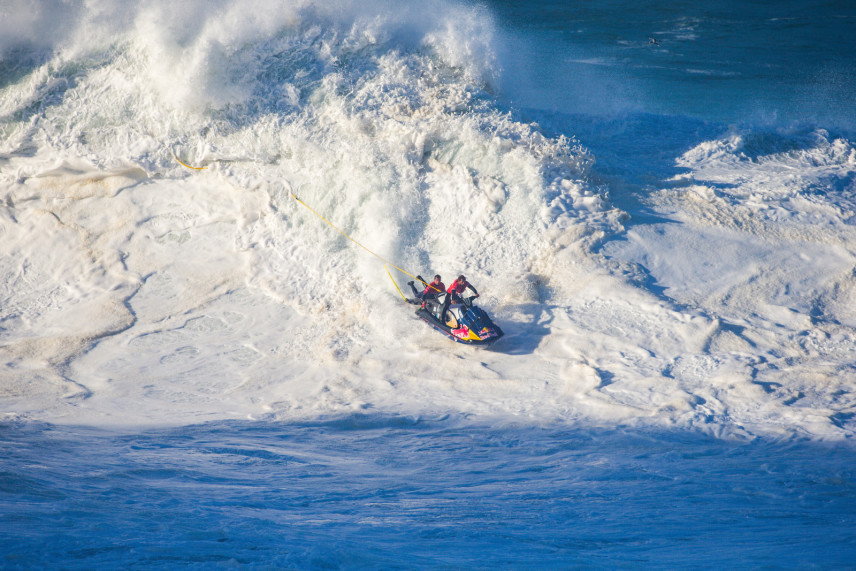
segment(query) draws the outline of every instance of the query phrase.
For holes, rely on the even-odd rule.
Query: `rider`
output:
[[[464,301],[460,294],[464,292],[468,288],[472,290],[475,295],[473,297],[479,297],[477,290],[467,281],[464,275],[459,275],[457,279],[450,285],[447,291],[448,295],[445,296],[441,315],[440,319],[441,323],[446,323],[446,314],[451,302],[460,303]]]
[[[446,290],[445,286],[441,280],[441,276],[439,274],[434,276],[432,283],[428,284],[420,294],[414,285],[414,281],[408,282],[413,291],[416,298],[424,301],[427,299],[433,299]],[[421,276],[416,276],[422,283],[426,283]]]

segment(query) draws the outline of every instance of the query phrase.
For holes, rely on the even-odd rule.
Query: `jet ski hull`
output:
[[[461,323],[454,327],[442,322],[438,318],[431,310],[438,311],[437,306],[427,304],[416,311],[416,315],[442,334],[459,343],[478,346],[490,346],[504,335],[502,329],[492,322],[485,312],[478,308],[472,307],[461,308]]]

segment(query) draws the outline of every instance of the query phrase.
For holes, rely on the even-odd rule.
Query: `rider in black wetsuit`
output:
[[[446,324],[446,315],[449,307],[452,302],[459,303],[463,303],[463,299],[460,294],[464,292],[468,288],[472,290],[475,295],[474,297],[479,297],[477,290],[467,281],[464,275],[460,275],[450,286],[447,291],[448,296],[444,299],[442,311],[440,318],[441,323]]]

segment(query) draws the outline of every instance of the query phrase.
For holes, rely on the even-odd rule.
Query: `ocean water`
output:
[[[345,568],[718,567],[848,568],[856,555],[853,435],[856,430],[856,68],[853,36],[856,8],[847,2],[802,3],[568,2],[167,2],[6,2],[0,5],[0,293],[0,560],[4,568],[185,567]],[[506,336],[488,350],[453,344],[418,320],[396,291],[416,274],[467,275]]]
[[[225,422],[127,434],[109,434],[39,425],[4,430],[3,454],[22,469],[2,475],[4,533],[1,542],[5,567],[119,568],[128,565],[158,568],[534,568],[725,567],[848,568],[853,562],[856,492],[852,456],[841,446],[819,443],[725,443],[711,437],[665,431],[604,430],[485,425],[452,418],[426,419],[356,415],[335,420],[294,423]]]

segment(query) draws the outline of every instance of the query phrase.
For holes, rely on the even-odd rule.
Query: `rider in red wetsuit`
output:
[[[425,287],[422,293],[419,293],[415,287],[413,281],[408,282],[413,291],[415,296],[423,301],[434,298],[445,291],[445,286],[441,280],[441,275],[435,275],[433,281]],[[419,280],[425,283],[421,276],[416,276]]]
[[[448,294],[445,298],[443,305],[440,321],[445,324],[446,322],[446,314],[451,302],[459,303],[463,303],[463,300],[460,294],[464,292],[468,288],[472,290],[475,295],[474,297],[479,297],[477,290],[467,281],[464,275],[460,275],[449,287],[447,291]]]

